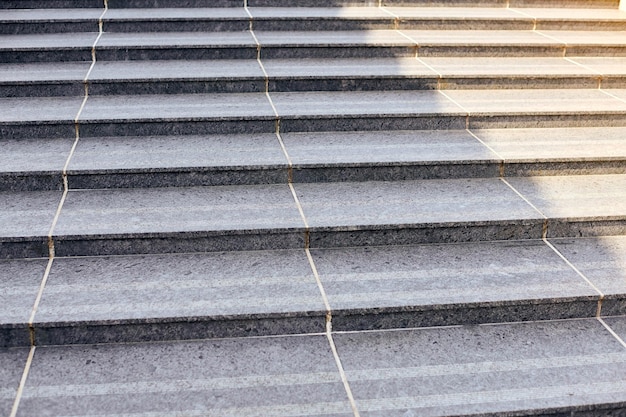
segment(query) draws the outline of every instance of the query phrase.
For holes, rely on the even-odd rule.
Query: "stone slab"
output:
[[[167,340],[296,333],[319,333],[325,330],[325,309],[323,300],[304,251],[274,251],[138,256],[62,258],[55,260],[35,319],[36,344],[56,344],[130,342],[153,340]],[[136,331],[130,333],[126,331],[130,326]]]
[[[310,127],[305,131],[318,130],[324,131],[341,130],[394,130],[452,128],[464,129],[466,112],[437,91],[386,91],[382,92],[350,91],[348,92],[318,92],[272,93],[271,97],[281,120],[281,128],[284,132],[297,131],[304,131],[306,125]]]
[[[61,190],[63,186],[62,171],[71,149],[73,143],[73,139],[46,139],[40,140],[36,139],[26,140],[2,140],[3,151],[0,155],[0,191]]]
[[[0,36],[0,58],[3,63],[50,62],[67,61],[91,61],[91,50],[97,37],[97,33],[81,32],[76,33],[29,34],[19,35],[4,35]]]
[[[625,173],[626,147],[626,129],[619,127],[581,127],[577,128],[491,129],[473,130],[474,134],[500,157],[504,159],[504,176],[525,176],[593,174],[604,174]]]
[[[408,327],[425,327],[458,324],[469,324],[588,317],[595,317],[600,295],[541,240],[435,245],[373,247],[311,250],[314,261],[333,313],[333,330],[337,331]]]
[[[0,414],[9,416],[12,409],[19,384],[22,376],[29,352],[28,348],[10,348],[12,349],[0,348]]]
[[[626,176],[615,174],[610,175],[560,176],[508,178],[509,183],[531,203],[550,219],[548,226],[548,237],[568,237],[623,234],[626,216]]]
[[[595,238],[575,239],[556,239],[550,240],[560,252],[589,280],[605,295],[602,305],[602,315],[606,316],[626,314],[626,302],[624,302],[626,291],[626,238],[622,236],[604,236]]]
[[[74,121],[82,102],[82,97],[19,97],[15,98],[0,98],[0,138],[4,139],[33,138],[68,138],[75,137]]]
[[[286,185],[263,185],[247,186],[195,187],[70,191],[66,200],[55,230],[56,249],[59,256],[178,252],[231,250],[237,248],[244,251],[249,244],[255,249],[267,249],[279,242],[283,244],[274,248],[301,247],[303,223],[290,191]]]
[[[334,339],[361,416],[394,416],[503,415],[507,414],[518,415],[610,415],[623,409],[626,399],[626,350],[596,319],[435,328],[411,330],[336,334]]]
[[[47,236],[62,196],[62,192],[42,191],[29,191],[25,192],[0,192],[0,258],[48,257]]]
[[[89,93],[93,95],[105,95],[118,94],[122,95],[139,94],[192,94],[216,92],[261,92],[265,90],[264,74],[257,60],[232,60],[209,61],[203,60],[171,61],[166,60],[148,61],[115,61],[97,62],[90,74]]]
[[[433,131],[418,131],[342,132],[292,133],[283,134],[282,138],[293,165],[293,181],[298,182],[380,180],[391,180],[466,177],[499,175],[499,159],[466,131],[449,130]]]
[[[3,97],[25,97],[48,96],[84,96],[84,87],[83,80],[87,74],[90,64],[86,62],[75,62],[63,63],[46,62],[42,63],[12,64],[0,64],[0,92]]]
[[[96,48],[97,59],[108,60],[176,60],[188,59],[195,60],[256,58],[256,42],[249,32],[197,32],[125,33],[107,32],[101,37]]]
[[[204,341],[117,345],[44,347],[37,349],[17,415],[21,416],[93,415],[105,413],[116,414],[158,414],[162,416],[187,415],[276,415],[293,416],[300,415],[345,417],[353,415],[326,337],[319,335],[272,338],[253,338]]]
[[[615,317],[608,317],[604,318],[605,324],[606,322],[622,341],[626,341],[626,316],[617,316]]]
[[[215,94],[145,95],[125,96],[94,96],[89,98],[80,116],[81,128],[81,137],[164,135],[191,134],[271,132],[275,131],[275,119],[274,112],[265,94],[259,93],[226,94]]]
[[[68,169],[68,181],[70,188],[158,187],[169,186],[226,185],[265,183],[287,183],[287,161],[275,134],[260,134],[259,135],[167,136],[84,138],[79,141]]]
[[[0,346],[4,347],[11,346],[29,346],[31,342],[28,324],[48,261],[47,259],[27,259],[22,260],[0,260],[0,285],[2,289],[0,293]]]
[[[311,247],[424,243],[438,243],[495,239],[540,238],[539,225],[542,221],[539,214],[497,178],[489,179],[463,179],[402,181],[394,182],[357,182],[312,184],[294,184],[311,232]]]

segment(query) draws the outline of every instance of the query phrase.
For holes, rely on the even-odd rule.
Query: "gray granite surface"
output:
[[[602,315],[617,315],[626,313],[626,304],[624,300],[626,296],[626,238],[622,236],[605,236],[596,238],[582,239],[555,239],[551,241],[562,254],[588,279],[606,296],[602,304]]]
[[[70,188],[156,187],[175,186],[251,184],[260,183],[287,183],[287,161],[276,135],[270,133],[253,135],[153,136],[127,137],[83,138],[79,142],[68,169]]]
[[[59,122],[72,123],[77,115],[84,97],[21,97],[19,98],[0,98],[0,123],[13,123],[36,122],[44,124],[47,122]]]
[[[271,415],[294,416],[298,415],[347,417],[353,415],[326,337],[320,335],[271,338],[254,338],[190,342],[37,348],[17,416],[90,415],[140,413],[158,414],[162,416],[187,415],[235,415],[264,416]]]
[[[323,300],[304,251],[292,251],[230,252],[222,253],[105,257],[59,258],[54,262],[35,320],[36,336],[49,344],[61,340],[66,343],[71,340],[103,340],[112,341],[124,337],[129,341],[147,340],[163,338],[162,332],[154,328],[160,324],[167,326],[189,327],[190,331],[180,331],[188,338],[221,337],[230,334],[237,334],[234,323],[248,321],[245,333],[240,331],[238,335],[283,334],[294,332],[293,324],[297,323],[297,333],[324,331],[326,313]],[[116,335],[116,328],[126,323],[133,323],[135,331],[132,335]],[[195,321],[207,321],[204,332],[192,332]],[[94,330],[99,325],[100,331]]]
[[[6,416],[10,415],[15,399],[17,389],[21,379],[29,352],[27,348],[11,348],[13,349],[0,348],[0,413]]]
[[[602,93],[602,91],[590,89],[585,90],[575,89],[541,90],[528,90],[462,90],[446,91],[446,95],[456,102],[473,115],[490,114],[498,113],[503,114],[544,114],[550,116],[572,113],[581,115],[588,114],[603,114],[613,112],[618,112],[622,113],[626,111],[626,103]]]
[[[626,175],[587,175],[585,176],[552,176],[519,178],[508,178],[507,181],[546,216],[552,218],[559,218],[575,220],[585,218],[602,220],[610,218],[623,219],[626,212]]]
[[[257,186],[235,186],[147,189],[70,191],[66,200],[55,231],[55,235],[124,235],[205,231],[242,231],[260,229],[286,229],[302,227],[302,222],[289,188],[285,185],[261,185]]]
[[[500,322],[573,317],[592,317],[596,314],[599,294],[543,242],[527,241],[476,243],[449,245],[398,246],[334,249],[321,249],[312,251],[316,266],[333,312],[333,330],[370,329],[388,327],[428,326],[483,322]],[[547,311],[542,305],[551,305]]]
[[[540,215],[500,180],[495,179],[465,179],[386,182],[362,182],[322,184],[296,184],[295,188],[310,226],[315,228],[324,227],[358,227],[374,225],[399,225],[432,223],[448,223],[537,219]]]
[[[487,415],[536,415],[585,411],[602,415],[602,408],[621,410],[626,399],[626,350],[596,319],[471,326],[381,332],[368,332],[337,334],[334,339],[361,416],[410,416]]]
[[[62,196],[62,192],[42,191],[34,191],[30,192],[4,192],[0,193],[0,238],[11,237],[45,237],[48,233]]]
[[[0,347],[13,346],[27,346],[31,344],[28,324],[48,261],[44,259],[33,259],[21,260],[0,260]]]

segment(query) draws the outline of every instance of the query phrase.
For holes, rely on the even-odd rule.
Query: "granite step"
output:
[[[611,9],[573,9],[565,11],[561,9],[456,7],[452,8],[430,7],[320,7],[304,8],[290,7],[278,8],[256,7],[247,8],[239,7],[228,8],[213,7],[209,8],[125,9],[38,9],[7,10],[0,14],[0,34],[60,33],[67,32],[97,32],[101,22],[104,32],[209,32],[257,30],[262,31],[329,31],[403,29],[454,30],[498,29],[511,30],[626,30],[626,13]]]
[[[367,332],[334,332],[329,336],[313,335],[150,343],[37,347],[31,352],[26,348],[0,351],[0,360],[5,371],[3,411],[16,405],[17,416],[42,415],[117,415],[121,414],[152,415],[294,416],[303,414],[321,416],[437,416],[558,415],[599,416],[620,415],[625,401],[625,317],[619,316],[602,319],[589,319]],[[17,386],[23,374],[28,376],[16,400]]]
[[[246,250],[313,248],[532,239],[604,235],[621,235],[626,233],[625,185],[626,175],[622,174],[593,175],[358,182],[313,183],[91,190],[70,190],[64,198],[61,211],[57,212],[63,193],[51,191],[3,192],[2,232],[0,251],[2,258],[46,257],[52,244],[56,256],[80,256]]]
[[[599,127],[624,126],[626,110],[626,90],[563,89],[495,90],[399,91],[282,92],[272,93],[244,93],[108,96],[90,96],[83,105],[83,97],[25,97],[0,99],[0,131],[2,139],[37,138],[74,138],[78,129],[80,137],[221,134],[230,133],[275,133],[278,128],[281,133],[327,131],[473,129],[539,127]]]
[[[72,190],[83,189],[272,184],[359,181],[391,181],[429,179],[449,179],[557,175],[626,174],[626,129],[622,127],[574,128],[452,130],[331,132],[306,132],[281,134],[280,139],[273,133],[255,134],[116,137],[94,137],[80,138],[72,152],[74,138],[4,140],[0,164],[0,191],[43,191],[62,190],[65,185]]]
[[[51,263],[46,259],[3,260],[0,279],[4,289],[0,330],[0,346],[55,345],[179,340],[314,333],[323,333],[330,318],[334,331],[354,331],[599,317],[622,315],[626,312],[626,289],[623,265],[626,258],[626,238],[622,236],[585,238],[560,238],[442,244],[378,246],[174,254],[162,254],[86,257],[57,257]]]
[[[139,61],[97,61],[92,68],[89,62],[9,64],[0,65],[0,91],[4,97],[39,97],[84,96],[87,87],[89,96],[118,95],[232,93],[261,92],[334,91],[493,89],[547,89],[626,88],[626,58],[618,57],[602,59],[594,58],[486,58],[480,57],[440,58],[423,58],[281,59],[263,61],[262,67],[257,60]]]
[[[0,59],[5,63],[76,61],[91,61],[93,46],[98,60],[151,60],[256,59],[259,52],[261,59],[319,58],[414,57],[502,56],[530,57],[625,56],[624,30],[605,31],[571,30],[424,30],[408,29],[400,31],[392,30],[312,31],[261,31],[247,32],[168,32],[126,33],[104,32],[100,38],[96,32],[7,35],[0,36]]]

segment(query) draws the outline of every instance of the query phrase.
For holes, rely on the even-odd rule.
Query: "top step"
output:
[[[163,8],[186,7],[325,7],[365,6],[371,7],[380,6],[438,6],[449,7],[454,6],[477,7],[557,7],[580,8],[619,8],[619,0],[5,0],[0,3],[0,9],[71,8],[104,8],[106,3],[107,8]]]

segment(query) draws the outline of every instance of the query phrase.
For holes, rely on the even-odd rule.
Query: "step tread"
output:
[[[528,415],[577,412],[606,413],[619,410],[626,399],[624,387],[625,349],[614,336],[595,319],[575,320],[376,332],[337,333],[332,336],[359,414],[366,416],[382,415],[399,416],[407,412],[428,416],[512,413]],[[348,416],[353,414],[327,338],[322,335],[311,335],[182,342],[39,347],[35,352],[17,415],[56,415],[78,413],[85,409],[110,413],[145,413],[158,411],[161,415],[218,413],[222,415],[260,413],[267,415],[317,415]],[[7,387],[16,386],[28,354],[28,349],[2,350],[1,358],[8,366]],[[625,337],[626,320],[623,316],[604,319],[620,336]],[[188,404],[190,393],[200,401]],[[8,397],[13,397],[14,389],[8,388]]]
[[[353,394],[361,415],[377,415],[400,416],[408,409],[422,416],[471,415],[494,415],[512,412],[525,415],[590,410],[600,413],[605,403],[608,409],[621,407],[624,401],[624,347],[595,319],[555,322],[512,324],[492,326],[422,329],[393,332],[363,332],[336,335],[334,339]],[[619,318],[614,321],[622,325],[624,318]],[[605,375],[601,379],[589,375]]]

